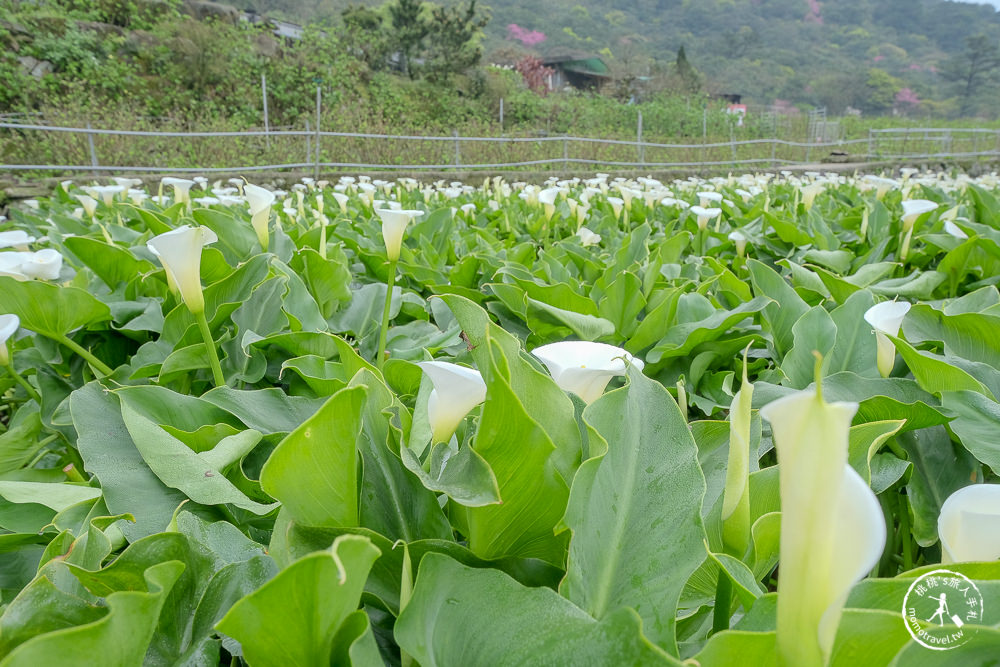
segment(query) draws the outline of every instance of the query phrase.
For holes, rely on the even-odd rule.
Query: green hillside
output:
[[[1000,14],[990,6],[932,0],[609,0],[554,0],[527,3],[520,0],[492,0],[485,5],[493,16],[486,30],[486,58],[508,63],[520,54],[531,52],[546,55],[575,51],[603,54],[620,78],[640,77],[654,85],[659,75],[665,73],[683,44],[689,60],[704,76],[709,92],[739,93],[755,104],[770,104],[777,100],[827,107],[836,114],[851,106],[871,114],[891,112],[895,101],[890,90],[910,89],[911,100],[919,100],[926,115],[992,114],[998,102],[995,90],[972,91],[976,100],[965,100],[964,56],[970,36],[986,34],[995,50],[1000,39]],[[294,20],[336,23],[347,0],[251,0],[250,5],[259,11]],[[532,45],[540,32],[545,40]],[[519,42],[515,35],[532,35]]]

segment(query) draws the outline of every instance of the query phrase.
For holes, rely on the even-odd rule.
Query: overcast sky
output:
[[[1000,0],[958,0],[964,2],[974,2],[978,4],[988,4],[993,6],[998,9],[1000,9]]]

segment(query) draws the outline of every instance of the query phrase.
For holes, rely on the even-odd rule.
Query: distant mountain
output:
[[[829,107],[836,113],[851,105],[873,112],[886,113],[894,100],[884,100],[885,90],[904,91],[903,100],[920,100],[931,114],[954,112],[961,103],[958,66],[968,38],[984,32],[995,45],[1000,39],[1000,13],[988,5],[932,0],[556,0],[530,3],[519,0],[490,0],[479,5],[489,8],[493,18],[487,28],[486,57],[505,61],[527,52],[545,55],[566,52],[600,54],[620,77],[644,79],[653,78],[675,59],[679,47],[684,45],[688,61],[703,74],[708,91],[741,94],[751,103],[772,104],[775,100]],[[249,0],[255,10],[294,20],[336,22],[348,0]],[[988,110],[995,104],[996,90],[983,89],[978,106]],[[376,0],[364,0],[364,4],[379,5]]]

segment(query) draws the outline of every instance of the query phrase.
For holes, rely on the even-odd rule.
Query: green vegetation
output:
[[[653,179],[562,181],[543,187],[491,178],[480,186],[357,179],[298,183],[287,192],[174,178],[146,191],[127,178],[107,187],[67,182],[0,225],[0,541],[3,551],[0,659],[5,667],[59,664],[184,664],[265,667],[348,665],[650,665],[856,667],[920,664],[990,664],[1000,640],[1000,591],[1000,445],[1000,189],[997,178],[909,172],[903,179],[747,176],[662,183]],[[960,627],[964,643],[939,659],[915,640],[914,627],[953,640]],[[936,622],[932,601],[914,599],[935,588],[947,591],[951,613]],[[982,597],[964,605],[959,590],[973,581]]]
[[[524,10],[498,3],[485,7],[475,2],[445,7],[408,0],[394,0],[375,7],[257,1],[256,8],[311,23],[300,40],[279,39],[264,25],[241,22],[221,4],[201,19],[182,13],[179,0],[134,0],[130,3],[69,0],[0,0],[0,113],[38,113],[52,121],[132,129],[240,129],[263,126],[260,78],[266,75],[271,126],[302,128],[314,112],[316,85],[322,89],[324,129],[432,134],[566,133],[617,138],[635,137],[637,110],[643,111],[647,139],[703,138],[729,140],[732,130],[719,101],[706,100],[706,93],[743,92],[750,102],[769,103],[778,98],[804,105],[828,105],[833,113],[851,104],[867,113],[864,122],[883,123],[871,114],[903,113],[890,124],[921,123],[928,116],[997,115],[996,18],[982,7],[923,1],[912,11],[891,13],[861,0],[823,5],[823,23],[803,22],[801,7],[792,2],[661,3],[595,13],[594,8],[554,4],[529,19]],[[519,42],[499,38],[514,23],[543,30],[548,37],[533,49],[545,53],[569,48],[604,55],[615,77],[600,94],[561,92],[544,96],[531,92],[516,71],[485,66],[492,61],[512,63],[533,52]],[[758,124],[755,115],[735,138],[774,136],[803,139],[806,125]],[[504,99],[504,125],[499,125],[500,99]]]

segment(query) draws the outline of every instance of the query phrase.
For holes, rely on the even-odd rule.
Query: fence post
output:
[[[305,137],[306,141],[306,156],[305,163],[307,164],[312,161],[311,136],[310,122],[306,118],[305,123],[306,133]]]
[[[706,161],[707,127],[707,104],[703,108],[703,140],[701,152],[701,163],[700,168],[703,168]]]
[[[460,144],[458,140],[458,132],[456,128],[452,133],[454,140],[454,166],[456,167],[460,166],[461,162],[460,149]]]
[[[867,160],[872,161],[874,154],[874,132],[872,128],[870,128],[868,134],[868,151]]]
[[[268,106],[266,82],[266,75],[262,72],[261,79],[263,110],[264,125],[266,146],[269,151],[270,148],[269,123]]]
[[[319,177],[320,149],[321,145],[320,124],[321,112],[321,86],[317,86],[316,95],[316,111],[315,150],[314,175],[314,179],[318,179]]]
[[[777,142],[779,141],[775,137],[772,141],[771,160],[772,168],[776,168],[778,166],[776,156]]]
[[[99,165],[95,145],[93,133],[88,133],[87,136],[91,162],[91,166],[95,168],[93,174],[96,178],[97,174],[96,166],[97,168]],[[88,130],[92,129],[89,120],[86,126]]]
[[[567,136],[564,136],[563,143],[563,170],[568,172],[568,140]]]
[[[638,154],[639,162],[644,165],[645,162],[645,154],[643,140],[643,118],[641,109],[638,110],[637,127],[637,134]]]

